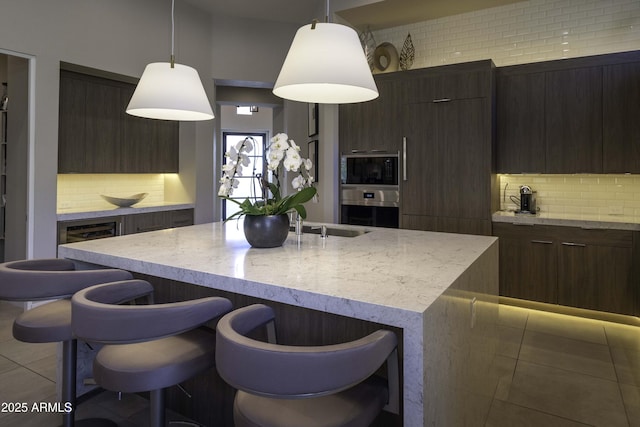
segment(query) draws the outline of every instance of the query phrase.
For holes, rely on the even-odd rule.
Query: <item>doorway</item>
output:
[[[0,50],[0,112],[2,116],[0,138],[0,262],[27,258],[29,237],[28,232],[28,211],[29,189],[28,185],[30,140],[29,101],[29,91],[31,62],[28,58],[9,54]]]
[[[262,192],[259,183],[258,175],[266,177],[265,153],[267,137],[267,133],[227,132],[223,132],[223,165],[227,160],[224,154],[247,138],[252,138],[252,150],[248,153],[249,161],[249,165],[243,168],[242,176],[236,176],[238,183],[230,198],[242,202],[247,199],[253,203],[262,198]],[[237,204],[224,199],[222,201],[222,215],[224,221],[239,210]]]

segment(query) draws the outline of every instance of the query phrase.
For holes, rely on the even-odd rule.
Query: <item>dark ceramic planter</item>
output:
[[[243,225],[245,237],[252,247],[259,248],[270,248],[282,246],[288,235],[290,226],[288,214],[272,215],[267,216],[251,215],[244,216],[244,225]]]

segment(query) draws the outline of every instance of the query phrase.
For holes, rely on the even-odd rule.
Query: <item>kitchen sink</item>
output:
[[[336,228],[328,226],[326,228],[326,235],[329,236],[347,237],[351,238],[360,236],[370,232],[369,230],[356,229],[344,228]],[[303,234],[314,234],[321,235],[321,226],[303,225]],[[295,227],[290,227],[290,231],[295,231]]]

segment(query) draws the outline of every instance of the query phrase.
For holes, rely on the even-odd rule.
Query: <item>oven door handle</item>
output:
[[[407,181],[408,180],[407,171],[407,140],[406,135],[404,138],[403,136],[402,148],[403,146],[402,160],[403,180],[403,181]]]

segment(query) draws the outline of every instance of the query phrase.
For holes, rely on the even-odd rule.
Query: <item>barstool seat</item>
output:
[[[71,260],[51,258],[13,261],[0,264],[0,299],[10,301],[26,301],[57,300],[33,308],[21,314],[13,322],[13,336],[20,341],[34,343],[62,342],[62,401],[71,404],[71,411],[63,414],[63,426],[72,427],[77,424],[96,426],[114,426],[113,421],[98,419],[86,419],[75,422],[76,398],[76,380],[77,342],[71,330],[71,303],[69,299],[74,293],[86,287],[101,283],[131,279],[132,275],[126,271],[113,269],[77,270],[74,264]]]
[[[20,341],[32,343],[40,343],[59,342],[68,340],[72,337],[71,324],[71,302],[67,299],[51,302],[27,311],[21,314],[13,323],[13,337]]]
[[[297,346],[276,344],[275,333],[275,313],[270,307],[260,304],[256,304],[238,309],[222,317],[217,326],[216,365],[219,374],[228,384],[237,389],[234,401],[234,422],[236,427],[344,427],[369,426],[383,408],[395,413],[399,412],[399,379],[396,335],[392,331],[379,330],[357,340],[339,344],[319,346]],[[268,342],[259,341],[247,336],[255,329],[266,325]],[[387,368],[387,379],[376,376],[376,371],[386,362]]]
[[[142,280],[129,280],[93,286],[78,292],[72,297],[72,326],[75,334],[85,340],[105,344],[94,358],[93,373],[97,383],[104,388],[115,391],[132,392],[150,391],[150,425],[154,427],[164,427],[164,389],[170,386],[177,385],[215,365],[215,330],[201,327],[206,323],[230,311],[232,307],[231,302],[225,298],[211,297],[173,303],[144,305],[116,305],[120,300],[136,298],[153,293],[152,284]]]

